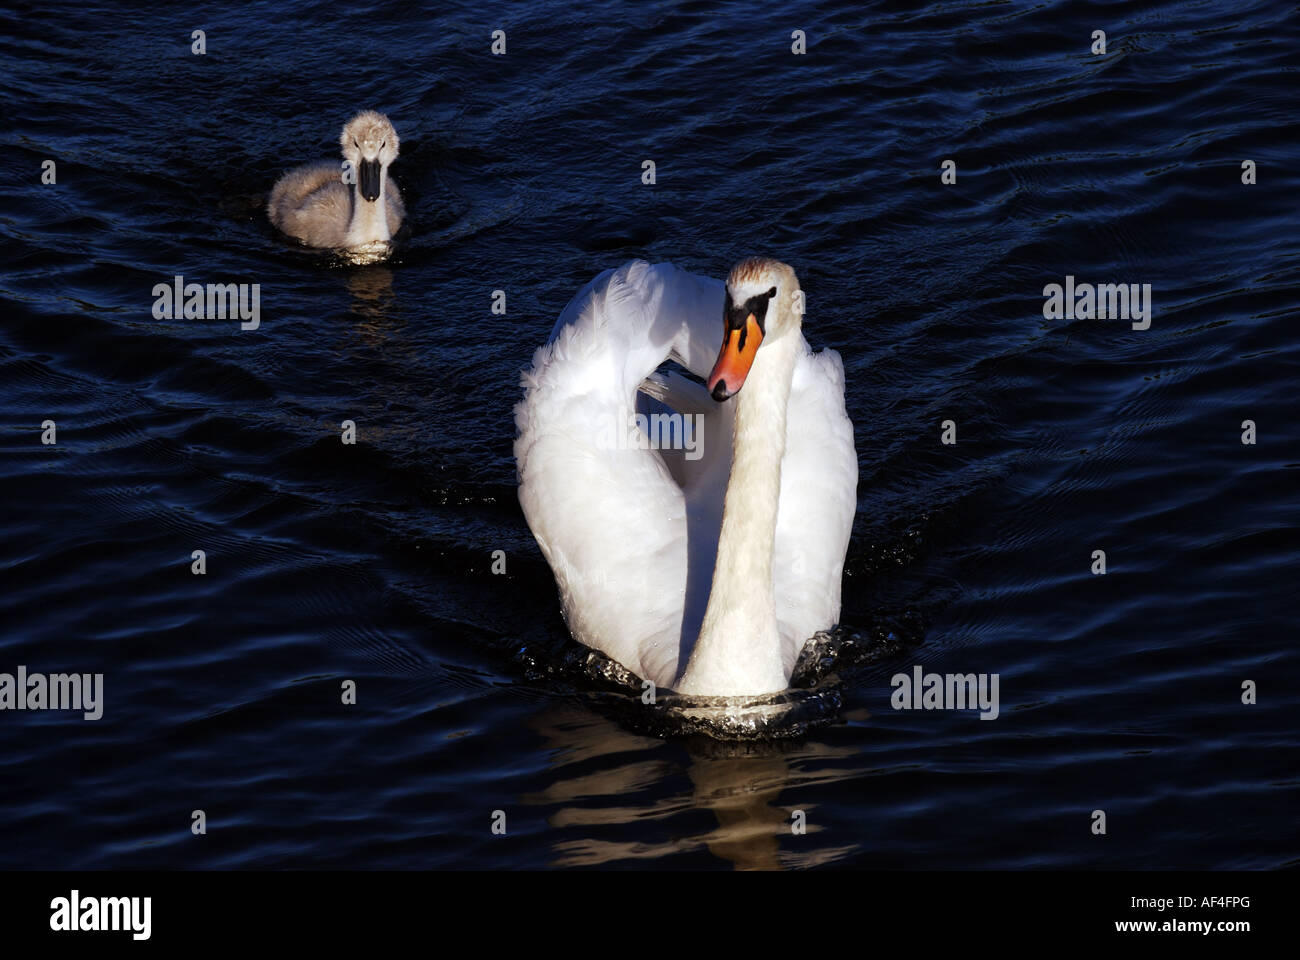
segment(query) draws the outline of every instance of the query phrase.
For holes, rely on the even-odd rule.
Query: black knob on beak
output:
[[[361,160],[359,167],[359,190],[364,199],[372,202],[378,199],[381,189],[382,168],[378,159],[372,160]]]

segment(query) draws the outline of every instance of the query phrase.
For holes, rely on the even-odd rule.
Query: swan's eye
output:
[[[767,293],[767,297],[774,297],[777,293],[777,289],[774,285]]]

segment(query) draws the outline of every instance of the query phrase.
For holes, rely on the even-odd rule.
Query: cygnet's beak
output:
[[[371,160],[361,159],[359,166],[359,186],[360,192],[364,199],[372,202],[377,200],[380,195],[381,187],[382,170],[380,160],[378,158]]]

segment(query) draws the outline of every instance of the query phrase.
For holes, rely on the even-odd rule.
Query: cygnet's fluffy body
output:
[[[388,167],[398,155],[399,139],[388,117],[374,111],[362,111],[344,126],[340,139],[343,158],[351,168],[329,163],[318,163],[299,167],[284,174],[274,187],[268,201],[268,214],[273,226],[311,246],[326,248],[356,248],[390,241],[403,221],[404,207],[398,187],[388,178]],[[353,175],[345,182],[344,171],[349,169]]]

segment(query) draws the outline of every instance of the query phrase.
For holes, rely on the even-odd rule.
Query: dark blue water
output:
[[[1296,608],[1300,265],[1295,229],[1300,159],[1295,113],[1300,18],[1291,3],[796,3],[761,12],[752,4],[452,3],[418,14],[405,4],[87,5],[63,16],[26,2],[0,12],[0,449],[0,670],[103,673],[104,716],[0,711],[0,865],[55,867],[977,867],[1266,868],[1299,863]],[[752,251],[791,262],[809,295],[808,338],[843,354],[860,463],[859,508],[845,574],[843,623],[856,653],[826,666],[840,705],[831,722],[788,741],[731,744],[646,730],[626,694],[576,673],[553,582],[517,507],[511,449],[519,373],[574,291],[600,271],[638,256],[717,276]],[[345,268],[278,238],[261,210],[274,179],[290,165],[336,157],[339,126],[363,106],[388,112],[404,141],[393,175],[405,193],[411,232],[386,265]],[[924,669],[999,674],[1001,715],[890,709],[891,675]],[[261,284],[261,328],[244,332],[231,320],[154,320],[152,287],[180,273],[187,281]],[[1152,285],[1151,329],[1116,320],[1045,320],[1042,288],[1065,279]],[[489,55],[491,30],[507,30],[507,56]],[[807,31],[808,54],[791,54],[791,30]],[[1107,575],[1089,572],[1094,549],[1107,551]],[[207,574],[190,574],[193,550],[207,551]],[[491,835],[493,810],[506,811],[507,836]],[[191,54],[192,30],[206,30],[207,54]],[[657,162],[657,184],[641,184],[642,160]],[[356,446],[338,439],[346,419],[359,425]],[[942,160],[957,162],[957,183],[940,183]],[[41,445],[44,420],[57,422],[57,445]],[[340,703],[343,681],[356,681],[357,705]],[[208,834],[191,835],[195,809],[206,811]],[[1242,184],[1242,160],[1256,162],[1258,183]]]

